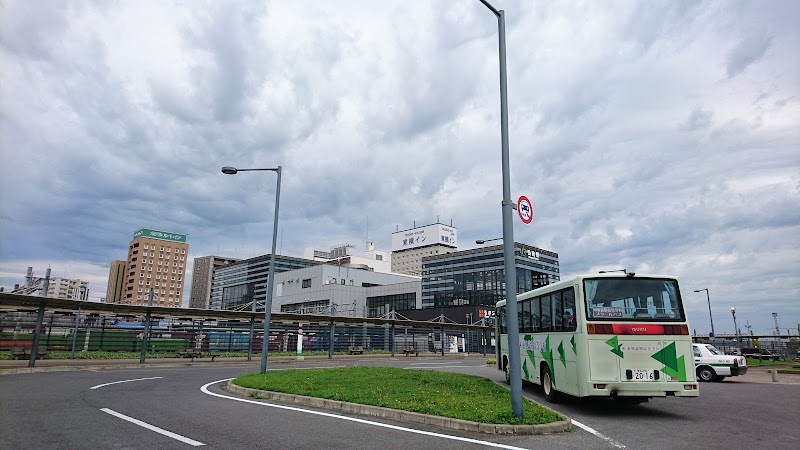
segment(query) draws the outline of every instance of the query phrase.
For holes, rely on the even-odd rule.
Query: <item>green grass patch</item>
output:
[[[755,358],[747,358],[746,360],[748,366],[758,366],[785,365],[789,363],[786,361],[774,361],[766,359],[762,360]]]
[[[528,425],[550,423],[563,420],[561,416],[528,400],[523,398],[523,418],[514,417],[511,407],[510,391],[487,379],[475,376],[426,370],[411,370],[377,367],[344,368],[276,371],[239,377],[232,382],[243,387],[382,407],[484,423],[503,424],[524,424]]]

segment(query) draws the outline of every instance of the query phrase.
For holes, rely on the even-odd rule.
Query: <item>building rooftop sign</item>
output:
[[[161,240],[182,243],[186,243],[187,236],[184,234],[180,234],[148,229],[142,228],[134,233],[133,239],[142,238],[148,238]]]
[[[441,224],[435,224],[392,233],[392,252],[407,250],[415,248],[433,245],[441,245],[453,248],[457,248],[457,230],[453,227]]]

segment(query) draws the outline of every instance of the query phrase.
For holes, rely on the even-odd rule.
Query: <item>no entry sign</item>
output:
[[[517,208],[518,212],[520,218],[524,224],[529,224],[532,222],[534,214],[531,202],[525,195],[519,197],[517,204]]]

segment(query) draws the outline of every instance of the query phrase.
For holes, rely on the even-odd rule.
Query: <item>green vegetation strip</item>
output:
[[[523,398],[523,418],[515,418],[511,409],[510,394],[508,390],[487,379],[475,376],[426,370],[411,370],[376,367],[341,368],[279,371],[242,376],[232,382],[237,385],[248,388],[375,406],[490,424],[536,425],[564,420],[561,416],[528,400]]]

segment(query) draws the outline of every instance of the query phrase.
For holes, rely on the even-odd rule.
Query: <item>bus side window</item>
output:
[[[552,321],[551,314],[552,310],[551,305],[551,299],[550,295],[545,295],[541,297],[541,331],[552,331]]]
[[[535,298],[531,300],[532,328],[532,332],[541,332],[540,318],[541,314],[540,302],[540,298]]]
[[[575,331],[577,327],[576,325],[575,316],[574,292],[572,288],[570,288],[563,291],[563,309],[564,307],[563,325],[564,331]]]
[[[531,300],[526,300],[520,303],[522,314],[522,324],[519,331],[526,333],[531,333]]]
[[[499,318],[500,332],[501,334],[505,334],[508,332],[507,327],[507,318],[506,309],[507,308],[503,307],[499,309]]]
[[[562,324],[563,317],[562,292],[557,292],[552,294],[551,298],[552,304],[552,317],[553,331],[561,331],[563,328],[563,322]]]

